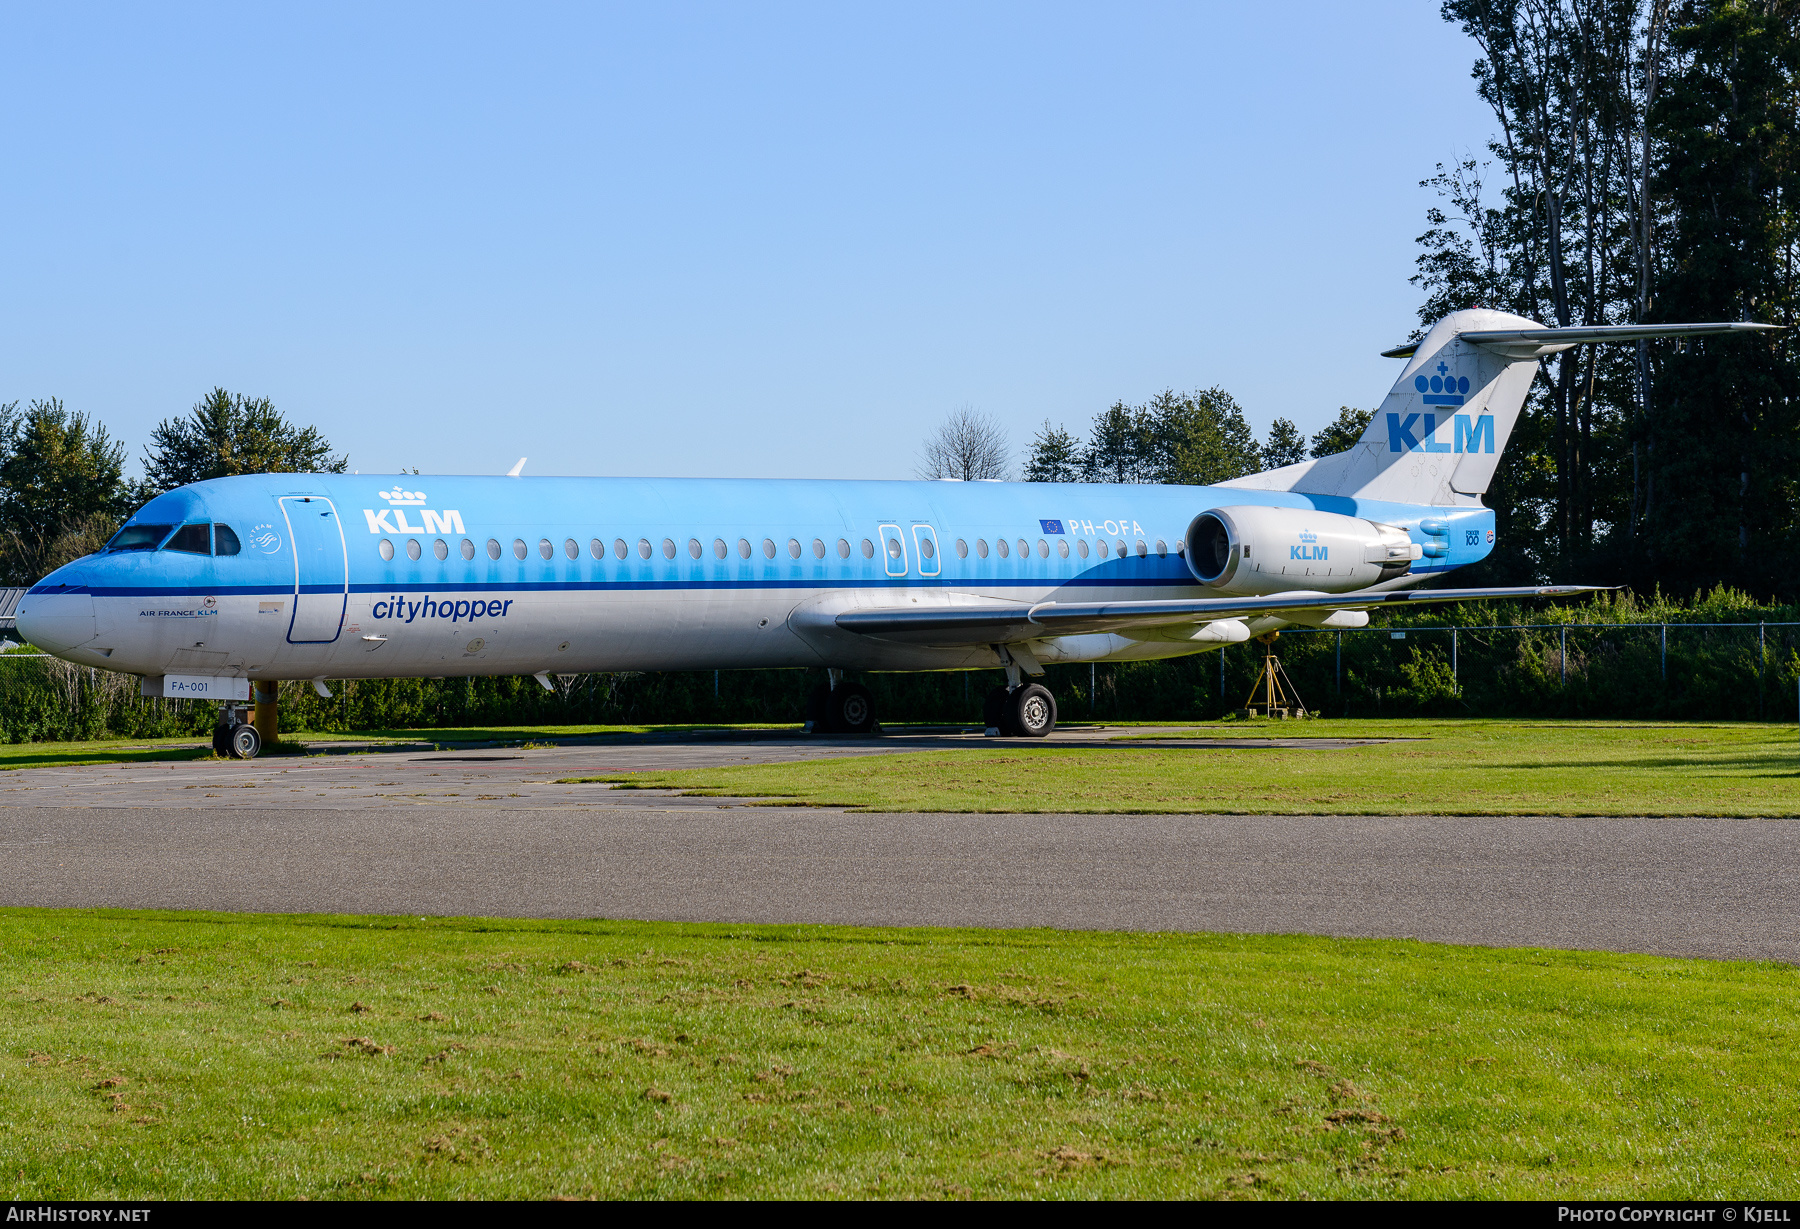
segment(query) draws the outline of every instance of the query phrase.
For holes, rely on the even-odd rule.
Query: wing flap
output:
[[[1390,591],[1342,594],[1290,593],[1258,597],[1211,598],[1101,603],[1036,603],[863,609],[837,614],[835,624],[846,631],[883,639],[943,647],[1016,642],[1054,636],[1117,631],[1293,612],[1370,609],[1374,607],[1540,597],[1562,597],[1597,591],[1600,586],[1513,587]]]

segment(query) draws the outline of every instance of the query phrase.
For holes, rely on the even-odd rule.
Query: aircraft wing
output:
[[[1053,602],[861,609],[837,614],[835,621],[840,629],[882,639],[941,646],[1011,643],[1054,636],[1164,626],[1323,609],[1336,610],[1531,597],[1557,597],[1597,591],[1601,586],[1551,586],[1414,590],[1332,594],[1300,592],[1263,596],[1086,603]]]

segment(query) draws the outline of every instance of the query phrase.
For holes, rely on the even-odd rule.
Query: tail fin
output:
[[[1225,486],[1442,506],[1477,503],[1489,485],[1518,418],[1541,357],[1587,342],[1769,330],[1779,326],[1748,323],[1610,326],[1552,329],[1504,312],[1470,308],[1442,318],[1418,344],[1385,352],[1409,361],[1357,444],[1351,450],[1227,482]]]

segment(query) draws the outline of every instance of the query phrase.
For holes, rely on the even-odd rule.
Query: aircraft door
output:
[[[295,562],[295,592],[287,642],[294,644],[324,644],[336,642],[340,634],[347,606],[347,549],[340,521],[333,502],[322,497],[284,496],[279,500],[287,525]]]
[[[879,528],[882,554],[886,573],[889,577],[905,577],[908,572],[908,555],[905,535],[897,524],[881,524]]]
[[[918,564],[920,575],[926,577],[935,577],[940,575],[942,566],[934,531],[931,526],[923,524],[913,524],[912,531],[918,555]]]

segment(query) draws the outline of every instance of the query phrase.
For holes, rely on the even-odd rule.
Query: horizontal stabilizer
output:
[[[1562,597],[1597,591],[1599,586],[1541,586],[1394,591],[1336,594],[1301,592],[1254,597],[1182,599],[1099,603],[1024,603],[868,609],[845,612],[835,617],[836,625],[843,630],[883,639],[945,647],[1015,642],[1055,636],[1125,630],[1317,610],[1359,610],[1373,607],[1538,597]]]
[[[1616,325],[1606,326],[1465,331],[1460,334],[1461,340],[1514,359],[1542,357],[1584,343],[1631,341],[1651,338],[1688,337],[1772,331],[1784,326],[1749,322],[1716,322],[1712,323]],[[1410,358],[1418,348],[1416,343],[1381,352],[1383,357]]]

